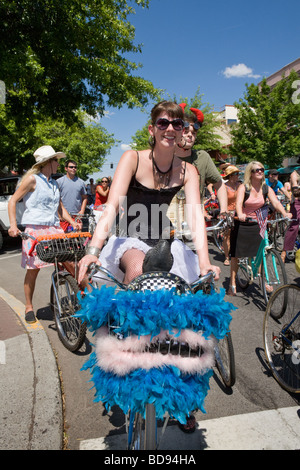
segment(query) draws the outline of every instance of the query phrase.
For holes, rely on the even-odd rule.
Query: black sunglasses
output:
[[[68,166],[68,168],[73,169],[77,169],[77,166]]]
[[[251,172],[254,173],[264,172],[265,171],[264,168],[258,168],[256,169],[252,169]]]
[[[198,131],[197,130],[201,127],[201,124],[198,122],[192,123],[191,121],[191,123],[187,121],[184,122],[184,127],[187,128],[189,128],[191,124],[193,126],[194,130]]]
[[[108,180],[101,180],[102,184],[104,182],[108,183]]]
[[[160,118],[155,122],[155,126],[160,130],[165,130],[169,127],[170,123],[172,125],[174,130],[176,131],[180,131],[183,130],[184,125],[184,121],[181,119],[180,118],[169,121],[168,119],[164,118]]]

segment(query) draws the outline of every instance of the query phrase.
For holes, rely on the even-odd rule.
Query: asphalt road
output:
[[[234,388],[225,390],[216,373],[211,380],[211,387],[205,403],[206,415],[198,412],[196,416],[197,420],[225,417],[281,408],[298,406],[300,398],[281,389],[269,372],[264,358],[262,327],[265,308],[261,291],[255,283],[245,292],[239,292],[235,298],[226,296],[226,300],[232,302],[238,309],[232,313],[231,331],[235,353],[237,379]],[[66,447],[71,450],[77,450],[81,442],[91,439],[123,433],[125,429],[124,415],[117,408],[107,412],[101,404],[93,402],[93,392],[89,373],[80,371],[82,366],[87,360],[91,351],[93,339],[89,333],[84,346],[76,353],[72,353],[65,349],[58,339],[49,304],[50,280],[52,267],[42,269],[37,281],[34,303],[37,315],[47,333],[56,357],[61,372],[65,410]],[[0,255],[1,287],[24,303],[23,286],[24,271],[20,266],[20,240],[6,240],[5,246]],[[221,266],[222,272],[218,287],[228,289],[230,267],[223,266],[223,256],[210,244],[210,252],[213,262]],[[289,281],[300,280],[293,263],[287,263],[286,268]]]

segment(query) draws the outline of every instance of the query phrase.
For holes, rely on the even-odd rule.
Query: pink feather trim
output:
[[[101,327],[96,334],[96,353],[98,366],[104,370],[109,371],[121,376],[128,374],[132,371],[140,368],[144,369],[159,368],[165,366],[175,366],[184,373],[193,374],[203,374],[214,366],[215,359],[214,352],[215,340],[211,338],[206,340],[201,332],[194,332],[191,330],[182,330],[181,334],[177,337],[175,332],[172,336],[165,330],[158,335],[152,338],[151,344],[170,338],[178,342],[187,343],[194,349],[201,347],[203,351],[201,356],[191,357],[183,357],[178,355],[168,354],[162,354],[159,352],[152,353],[147,351],[150,345],[151,335],[138,337],[134,335],[130,336],[125,339],[119,339],[115,336],[109,336],[107,327]]]

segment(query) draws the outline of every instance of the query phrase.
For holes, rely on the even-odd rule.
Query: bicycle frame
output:
[[[269,278],[267,265],[266,260],[266,251],[272,247],[269,243],[268,234],[266,229],[264,237],[260,244],[255,258],[248,258],[248,267],[250,271],[251,277],[249,284],[252,284],[254,279],[258,276],[260,269],[262,262],[263,264],[264,270],[266,278],[267,283],[269,283]],[[275,261],[272,256],[272,261],[277,281],[279,279],[277,267]]]

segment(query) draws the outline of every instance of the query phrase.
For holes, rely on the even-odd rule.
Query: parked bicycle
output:
[[[270,242],[269,244],[268,233],[266,229],[265,235],[260,244],[255,258],[240,258],[238,263],[237,280],[238,285],[243,289],[247,289],[256,279],[260,279],[264,300],[267,305],[269,298],[274,290],[282,285],[287,284],[287,276],[285,267],[278,252]],[[276,223],[282,219],[277,219],[277,221],[268,221],[268,223]],[[283,218],[282,220],[291,220]]]
[[[263,329],[263,334],[264,348],[267,361],[273,375],[280,385],[289,392],[294,393],[300,393],[300,289],[299,285],[289,284],[278,288],[271,297],[268,303],[264,318]]]
[[[225,303],[221,295],[215,292],[212,272],[206,275],[190,285],[174,274],[163,272],[152,272],[143,274],[134,279],[129,285],[122,284],[107,269],[91,264],[91,277],[95,288],[89,296],[82,298],[82,309],[77,315],[96,332],[96,349],[84,369],[91,369],[96,390],[96,399],[102,401],[109,407],[117,404],[128,416],[128,449],[133,450],[145,449],[149,450],[158,449],[159,443],[156,421],[167,413],[161,433],[160,440],[168,423],[169,415],[183,422],[189,413],[198,408],[203,409],[203,402],[209,387],[208,382],[215,359],[217,367],[226,386],[233,386],[235,379],[234,354],[230,332],[228,330],[231,317],[228,313],[234,308],[232,304]],[[117,286],[109,292],[105,286],[100,287],[100,283],[103,279],[97,272],[102,273]]]
[[[89,232],[72,232],[67,234],[57,235],[51,235],[35,238],[23,232],[20,234],[23,239],[31,238],[33,242],[29,255],[35,250],[38,257],[43,261],[49,263],[54,263],[54,271],[51,277],[52,284],[50,294],[50,303],[53,313],[58,335],[63,345],[70,351],[77,351],[82,345],[86,336],[86,324],[77,317],[74,316],[79,307],[77,295],[80,289],[76,280],[77,276],[77,263],[85,254],[85,248],[91,236]],[[67,262],[74,262],[75,271],[74,276],[67,270]]]

